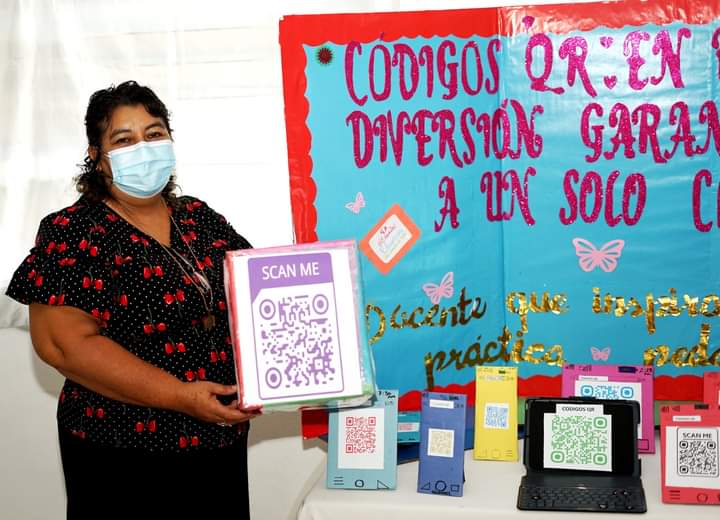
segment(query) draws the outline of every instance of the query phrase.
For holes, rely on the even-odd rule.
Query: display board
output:
[[[419,407],[419,390],[464,390],[472,403],[475,366],[487,365],[517,366],[520,395],[560,395],[560,368],[565,362],[655,365],[657,399],[702,399],[702,372],[718,369],[720,353],[713,331],[720,308],[718,293],[720,212],[718,95],[720,72],[720,4],[717,0],[635,1],[415,12],[285,16],[280,26],[291,194],[297,242],[354,238],[359,243],[366,305],[365,316],[380,387],[400,389],[400,410]]]

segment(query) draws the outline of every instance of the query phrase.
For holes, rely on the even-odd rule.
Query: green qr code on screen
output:
[[[605,466],[608,462],[610,443],[610,435],[608,418],[604,416],[595,416],[555,415],[552,419],[551,427],[550,458],[553,463],[560,464],[590,466]]]

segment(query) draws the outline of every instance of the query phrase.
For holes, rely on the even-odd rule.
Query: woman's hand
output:
[[[205,381],[196,381],[183,384],[177,410],[203,421],[227,424],[235,424],[247,421],[261,414],[261,407],[255,407],[239,410],[237,400],[228,405],[222,404],[216,397],[234,395],[238,388],[234,385],[226,385]]]

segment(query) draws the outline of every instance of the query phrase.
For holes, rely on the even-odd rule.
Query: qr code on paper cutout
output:
[[[720,476],[719,463],[718,438],[717,429],[700,428],[690,429],[679,428],[677,440],[677,473],[682,476],[705,477],[716,477]]]
[[[603,415],[554,415],[551,422],[550,459],[553,463],[560,464],[585,466],[590,465],[603,466],[608,463],[610,448],[610,424],[607,417]]]
[[[349,454],[364,454],[375,453],[377,446],[377,418],[372,416],[367,417],[363,416],[345,416],[345,452]]]
[[[428,456],[434,456],[452,458],[454,451],[454,430],[450,430],[430,428],[428,430]]]
[[[339,343],[333,293],[319,291],[326,284],[317,284],[312,292],[307,287],[302,294],[288,295],[287,289],[275,298],[270,297],[273,291],[267,291],[254,310],[254,320],[259,331],[258,340],[260,375],[269,389],[306,389],[333,390],[342,388],[339,355]]]
[[[508,429],[509,404],[503,403],[486,403],[485,407],[484,424],[484,428],[497,429]]]
[[[637,399],[635,396],[635,391],[633,387],[628,385],[624,385],[621,383],[608,383],[600,384],[596,383],[592,384],[585,383],[580,386],[579,395],[583,397],[594,397],[600,399],[606,399],[613,400],[626,399],[624,400]]]

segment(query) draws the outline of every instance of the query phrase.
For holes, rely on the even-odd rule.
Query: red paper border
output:
[[[578,30],[587,31],[602,26],[613,28],[650,23],[665,25],[678,21],[690,24],[703,24],[717,18],[720,12],[720,0],[684,0],[669,3],[661,0],[624,0],[624,1],[431,11],[321,15],[294,15],[284,17],[280,22],[280,37],[291,199],[296,242],[301,243],[317,241],[317,214],[314,204],[317,188],[312,177],[312,160],[310,156],[311,135],[305,123],[309,108],[305,93],[307,85],[305,75],[306,60],[303,45],[319,45],[326,42],[345,44],[353,40],[364,43],[380,39],[393,41],[402,37],[408,38],[455,35],[459,37],[503,35],[511,36],[524,30],[523,19],[528,16],[535,18],[531,31],[561,34]],[[655,382],[655,399],[672,400],[702,400],[702,379],[697,376],[659,376]],[[559,395],[560,377],[535,376],[519,380],[519,395]],[[401,397],[400,403],[419,400],[412,392]],[[309,436],[303,426],[303,435]]]

